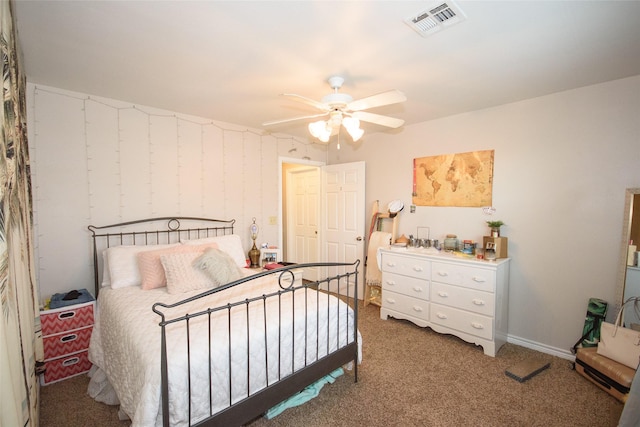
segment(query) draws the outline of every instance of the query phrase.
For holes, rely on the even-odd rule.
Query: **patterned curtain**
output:
[[[38,292],[34,274],[32,223],[32,200],[26,126],[26,80],[21,68],[21,58],[15,34],[11,4],[10,0],[0,0],[0,45],[2,57],[2,127],[0,135],[0,399],[2,406],[0,413],[0,426],[38,426],[38,377],[36,373],[36,362],[43,360],[42,343],[39,331]]]

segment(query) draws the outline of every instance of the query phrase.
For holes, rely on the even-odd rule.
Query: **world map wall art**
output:
[[[419,206],[479,207],[492,205],[492,195],[494,150],[479,151],[415,158],[413,162],[413,204]]]

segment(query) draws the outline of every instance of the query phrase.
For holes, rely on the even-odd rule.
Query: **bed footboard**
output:
[[[272,407],[338,368],[351,362],[356,383],[359,352],[357,292],[359,260],[352,264],[342,263],[325,263],[293,265],[249,276],[174,304],[155,303],[152,310],[160,316],[161,352],[162,411],[164,427],[179,423],[201,426],[240,426],[256,418]],[[295,283],[294,270],[313,268],[333,272],[327,278],[314,282]],[[233,295],[238,289],[253,288],[260,289],[259,294],[230,300],[221,305],[210,306],[201,304],[207,299],[218,300],[226,293]],[[330,293],[322,289],[347,289],[346,294]],[[194,306],[200,307],[189,313]]]
[[[219,412],[209,419],[194,425],[197,426],[240,426],[264,413],[269,409],[323,377],[334,371],[338,367],[342,366],[350,362],[354,362],[355,382],[357,382],[357,363],[354,355],[358,352],[356,342],[348,345],[288,377],[265,389],[258,392],[226,409]]]

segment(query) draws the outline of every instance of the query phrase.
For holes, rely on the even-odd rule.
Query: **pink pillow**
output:
[[[198,290],[208,288],[213,286],[213,282],[204,271],[193,266],[195,260],[202,256],[199,252],[188,252],[186,253],[178,253],[166,254],[161,256],[161,262],[165,271],[167,283],[166,289],[169,294],[175,294]]]
[[[141,277],[141,289],[148,290],[167,286],[165,271],[161,261],[161,256],[165,255],[169,255],[177,253],[187,253],[192,252],[201,253],[210,248],[218,248],[217,243],[211,243],[200,245],[181,245],[170,248],[143,252],[137,254],[138,260],[138,265]]]

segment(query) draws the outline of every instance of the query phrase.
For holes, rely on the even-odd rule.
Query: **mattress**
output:
[[[191,417],[193,422],[209,416],[209,401],[213,403],[214,413],[240,400],[353,340],[354,313],[348,305],[335,297],[309,290],[298,290],[295,295],[249,304],[248,315],[243,305],[211,314],[213,328],[209,331],[205,316],[190,321],[188,334],[183,324],[170,324],[167,329],[171,426],[189,425],[188,395],[191,390]],[[160,317],[150,309],[155,302],[171,304],[188,297],[198,295],[201,290],[172,296],[163,288],[142,291],[138,285],[119,289],[103,288],[99,295],[96,321],[89,351],[89,358],[106,376],[117,395],[123,412],[131,418],[133,427],[162,425],[161,402],[160,346],[161,340]],[[173,311],[172,316],[201,312],[209,308],[277,291],[279,287],[272,276],[266,276],[192,302]],[[281,312],[294,312],[292,317],[282,316]],[[359,355],[361,359],[361,339],[358,331]],[[280,317],[284,320],[279,327],[276,320]],[[191,375],[186,375],[189,362]],[[248,322],[251,333],[246,332]]]

